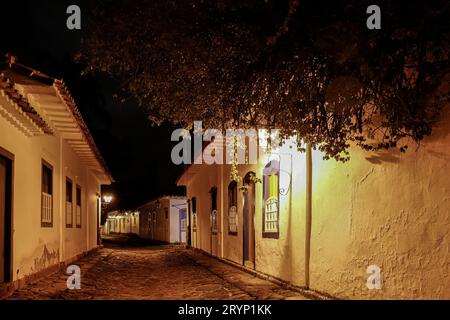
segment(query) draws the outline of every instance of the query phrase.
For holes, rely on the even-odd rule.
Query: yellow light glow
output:
[[[107,204],[111,203],[113,198],[112,195],[104,195],[103,199],[106,204]]]

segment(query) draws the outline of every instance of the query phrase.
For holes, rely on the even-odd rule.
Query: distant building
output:
[[[8,67],[0,68],[0,291],[16,288],[30,276],[58,268],[61,263],[69,263],[82,254],[97,247],[101,205],[100,194],[102,185],[107,185],[112,182],[112,178],[89,131],[78,110],[67,88],[61,80],[51,78],[37,71],[21,65],[12,64]]]
[[[111,234],[134,234],[139,235],[139,211],[113,211],[109,212],[104,226],[104,234],[110,235]]]
[[[147,203],[137,209],[140,213],[140,235],[142,238],[171,243],[186,243],[186,220],[187,202],[184,197],[170,196],[164,196]]]

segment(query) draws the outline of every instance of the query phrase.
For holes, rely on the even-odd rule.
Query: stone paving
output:
[[[81,290],[70,290],[66,288],[67,275],[63,272],[56,273],[29,285],[13,294],[8,299],[175,299],[308,299],[298,292],[285,289],[269,281],[258,278],[235,267],[190,249],[172,246],[152,246],[138,247],[110,246],[98,250],[74,263],[81,267]]]

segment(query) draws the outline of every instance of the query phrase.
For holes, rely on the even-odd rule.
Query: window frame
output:
[[[42,229],[43,228],[51,228],[53,227],[54,217],[54,187],[53,189],[54,183],[54,175],[53,173],[54,169],[52,165],[50,163],[43,159],[41,159],[41,198],[41,216],[40,220]],[[50,182],[49,180],[51,192],[50,194],[46,192],[44,193],[51,195],[51,220],[50,222],[42,221],[44,220],[43,211],[43,194],[44,192],[43,187],[44,173],[44,169],[45,169],[49,170],[50,174]]]
[[[65,206],[65,222],[66,228],[73,228],[73,205],[74,207],[73,198],[73,182],[70,178],[66,177],[65,190],[65,202],[64,200]],[[67,206],[69,202],[71,205],[71,222],[69,225],[67,217],[68,215],[67,208]],[[69,194],[68,192],[68,185],[70,182],[70,187],[71,189]],[[68,195],[70,195],[70,201],[68,201]]]
[[[75,224],[76,228],[82,228],[82,211],[83,213],[82,206],[82,189],[80,185],[76,184],[75,189],[75,210],[76,208],[75,215]],[[78,214],[77,210],[80,206],[79,225],[77,219]],[[79,195],[78,193],[79,190]]]
[[[229,183],[228,188],[228,234],[230,235],[237,236],[238,234],[238,214],[237,210],[238,206],[237,191],[237,182],[233,180]],[[235,209],[235,215],[234,220],[235,230],[233,231],[231,230],[231,226],[232,224],[230,223],[231,219],[230,213],[233,206]]]
[[[266,165],[263,170],[262,197],[262,237],[264,238],[279,239],[280,227],[280,196],[279,192],[280,180],[280,162],[277,160],[270,160]],[[278,175],[277,182],[277,193],[276,198],[277,202],[276,227],[276,231],[266,231],[266,205],[267,201],[271,198],[270,194],[272,193],[270,189],[271,185],[270,176],[274,174]]]

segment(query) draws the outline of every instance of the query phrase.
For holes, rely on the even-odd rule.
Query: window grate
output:
[[[78,206],[76,208],[76,224],[77,228],[81,228],[81,208],[82,207]]]
[[[52,195],[44,192],[42,192],[42,207],[41,209],[42,213],[41,222],[45,224],[51,224],[52,222]]]
[[[73,223],[73,207],[71,202],[66,201],[66,227],[72,227]]]
[[[237,221],[237,210],[236,206],[231,206],[229,209],[229,232],[233,233],[237,233],[238,230],[237,229],[238,226]]]
[[[265,207],[265,219],[264,232],[278,232],[278,199],[275,197],[271,197],[266,200]]]

